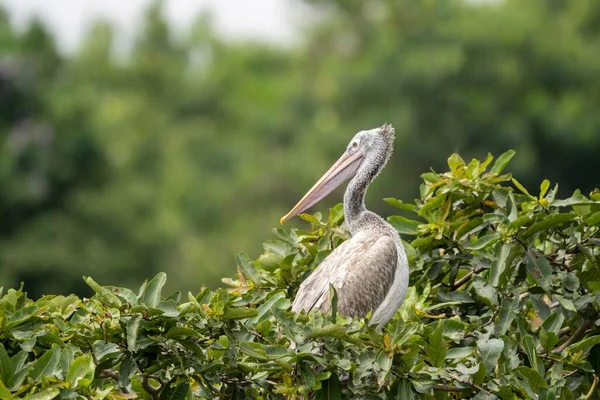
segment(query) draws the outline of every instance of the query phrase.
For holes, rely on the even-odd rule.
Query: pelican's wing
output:
[[[314,308],[319,308],[325,312],[329,311],[331,304],[329,293],[329,287],[331,283],[338,293],[338,311],[342,314],[348,316],[363,316],[380,305],[392,284],[398,258],[396,246],[393,238],[389,236],[374,236],[361,232],[342,244],[331,253],[300,286],[292,307],[293,312],[298,312],[304,309],[307,313]]]

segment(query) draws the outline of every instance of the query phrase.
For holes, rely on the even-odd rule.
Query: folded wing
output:
[[[393,238],[386,235],[379,236],[370,234],[366,232],[360,232],[334,250],[301,285],[292,306],[294,312],[305,310],[308,314],[313,308],[317,308],[324,312],[330,311],[331,305],[331,300],[329,292],[330,283],[336,289],[338,296],[338,312],[343,315],[350,316],[364,316],[370,311],[374,310],[382,303],[392,284],[398,260],[397,248]]]

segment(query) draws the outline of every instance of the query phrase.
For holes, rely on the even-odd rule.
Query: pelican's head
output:
[[[281,218],[280,223],[282,224],[294,216],[307,210],[342,184],[356,175],[363,165],[373,167],[374,174],[371,179],[382,169],[392,153],[394,137],[394,128],[389,123],[377,128],[358,132],[349,143],[344,153],[292,209],[288,214]]]

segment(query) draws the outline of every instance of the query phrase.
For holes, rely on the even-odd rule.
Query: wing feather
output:
[[[331,283],[338,293],[338,311],[342,314],[348,316],[364,316],[370,311],[376,309],[383,301],[392,284],[398,257],[394,239],[388,235],[378,236],[361,232],[342,244],[331,253],[300,286],[292,307],[293,311],[298,312],[304,309],[307,313],[314,308],[318,308],[325,312],[330,311],[331,301],[329,293],[329,287]]]

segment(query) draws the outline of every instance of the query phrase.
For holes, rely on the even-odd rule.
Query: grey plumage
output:
[[[345,220],[352,237],[333,251],[301,285],[291,308],[297,313],[304,309],[307,313],[316,307],[324,312],[330,311],[331,303],[329,288],[330,283],[336,289],[338,296],[338,312],[343,315],[355,317],[362,317],[373,311],[371,322],[381,328],[393,315],[402,302],[406,293],[408,282],[408,262],[399,235],[393,227],[373,212],[366,210],[364,199],[368,186],[384,167],[393,150],[394,129],[386,124],[379,128],[367,131],[360,131],[351,141],[347,151],[282,221],[309,207],[330,192],[341,182],[337,176],[352,177],[344,196],[344,208]]]

